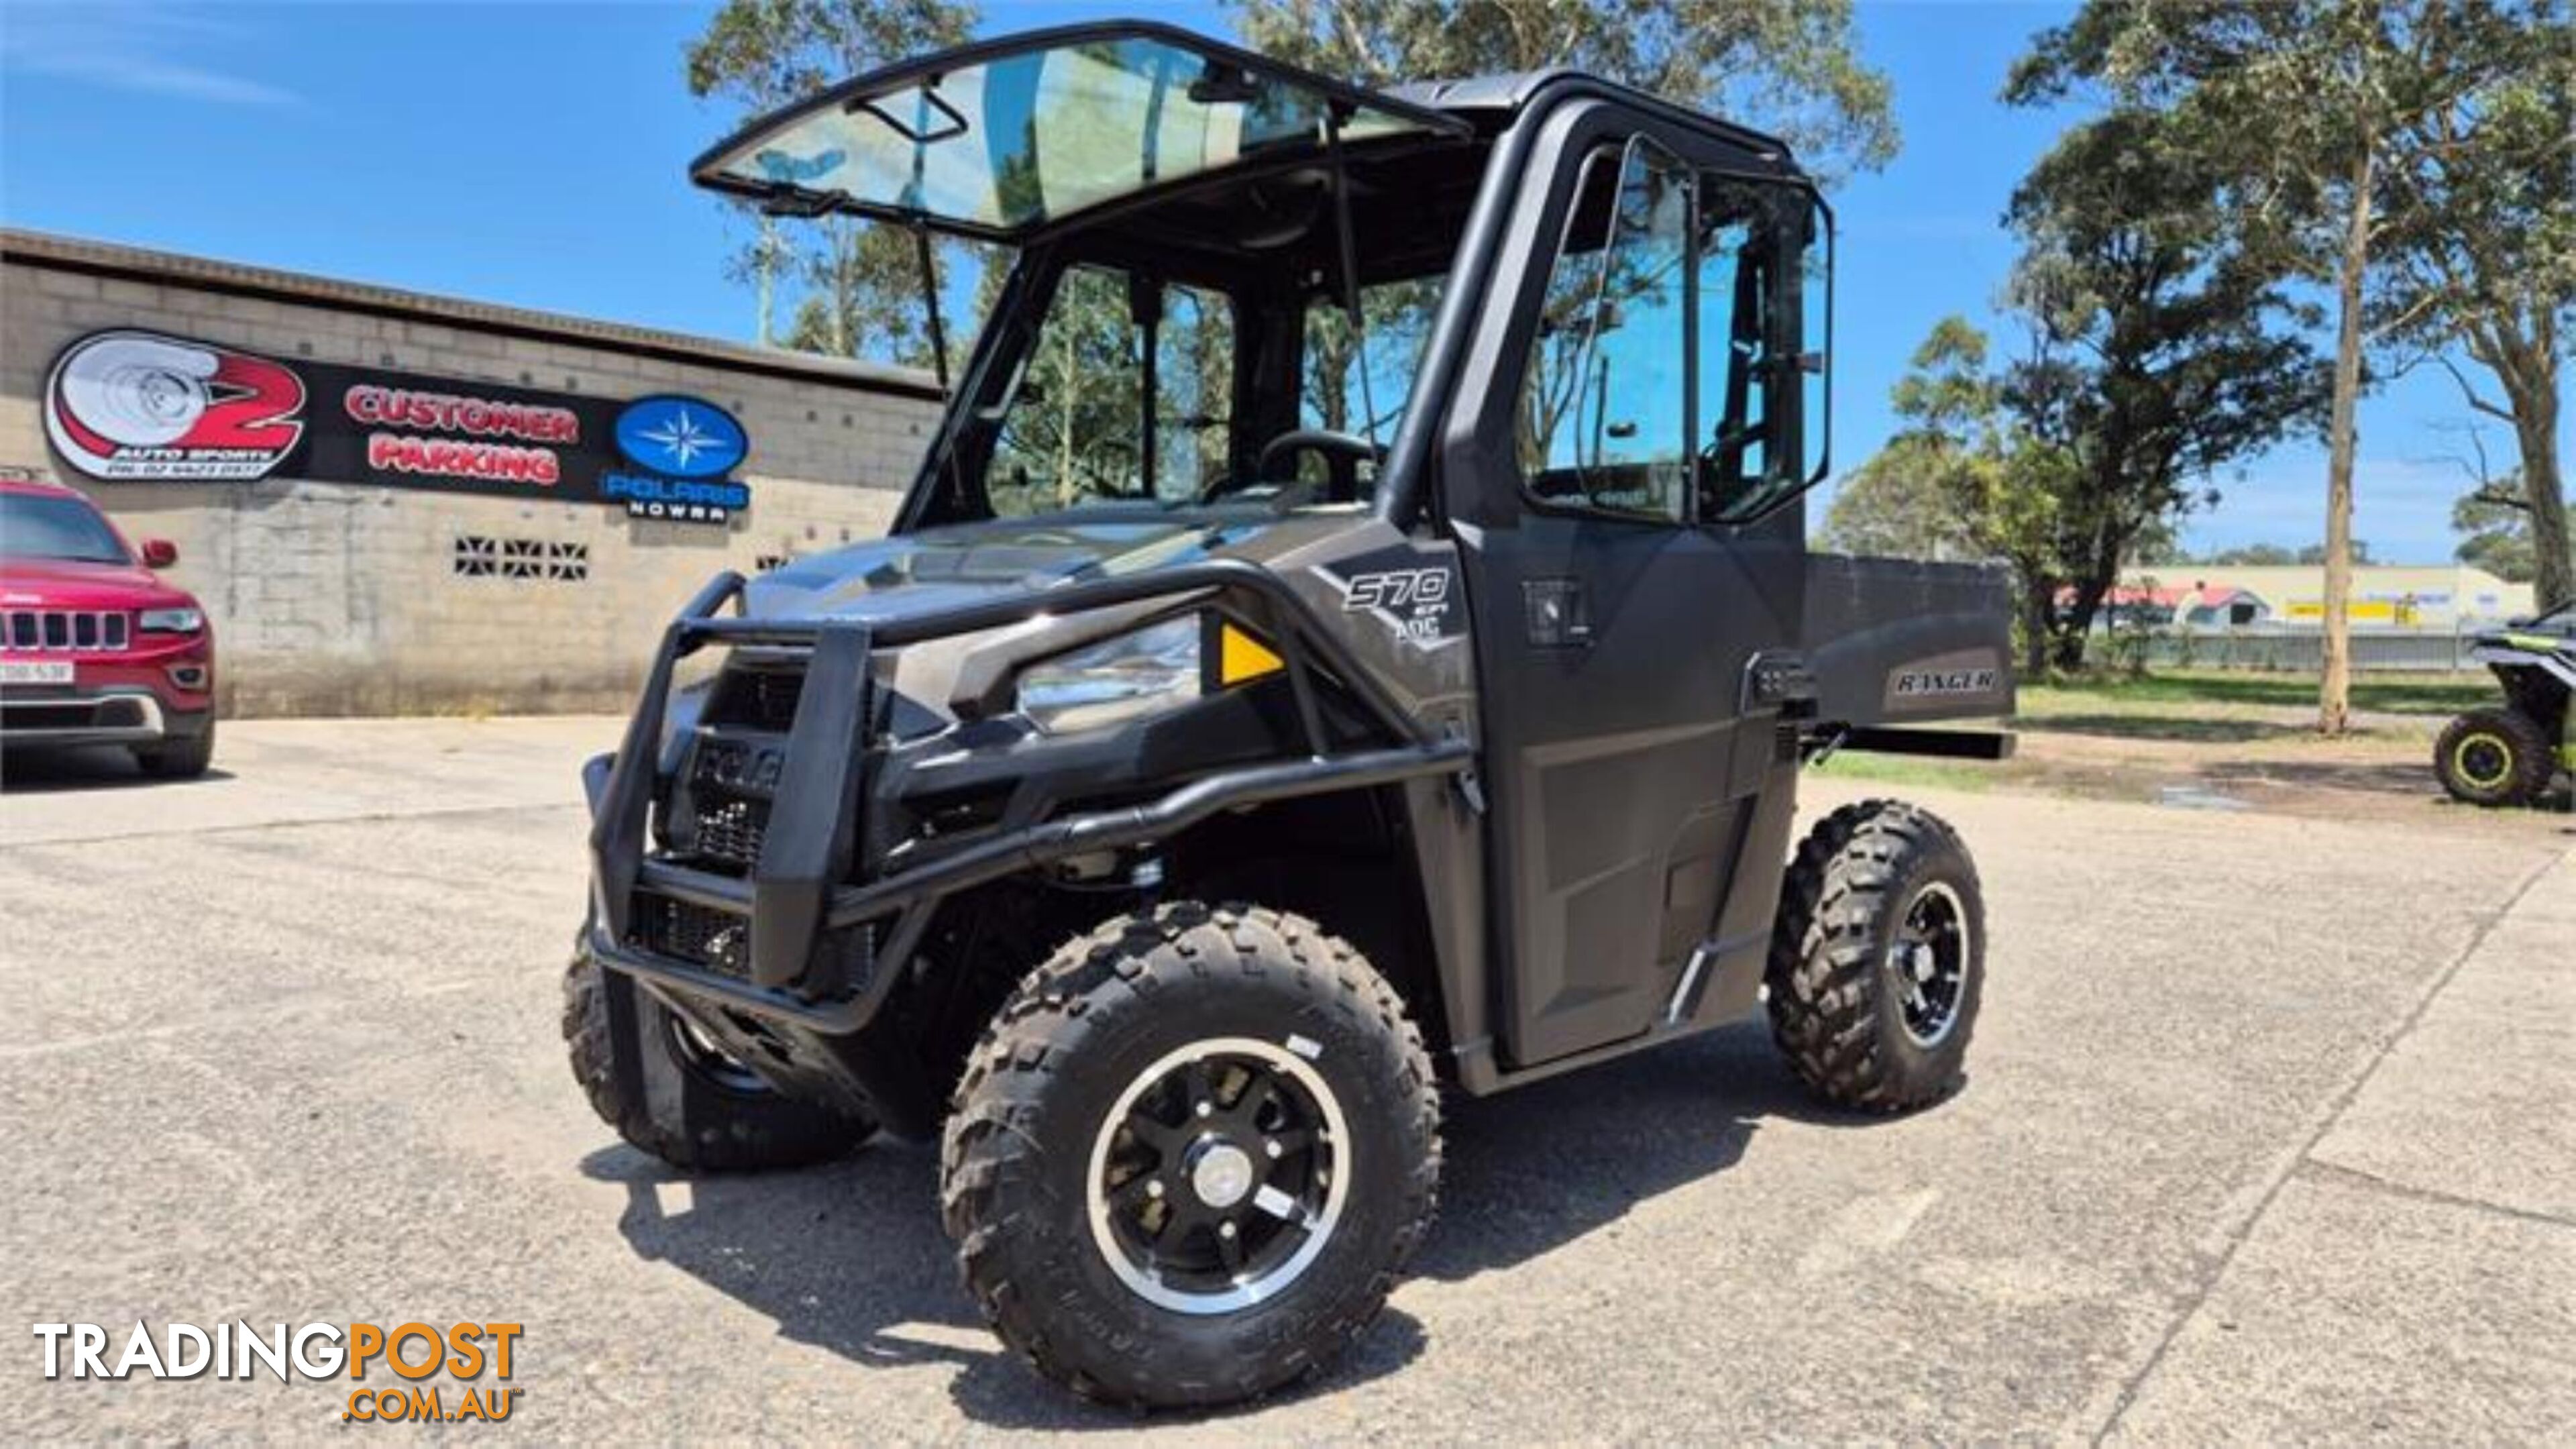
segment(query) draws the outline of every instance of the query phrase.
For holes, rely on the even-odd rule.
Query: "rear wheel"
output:
[[[660,1000],[621,974],[604,971],[579,949],[566,975],[563,1026],[573,1072],[596,1112],[631,1145],[689,1171],[736,1171],[803,1166],[844,1156],[874,1134],[874,1123],[783,1095]]]
[[[1041,1371],[1091,1399],[1141,1406],[1210,1406],[1255,1397],[1324,1367],[1374,1318],[1431,1218],[1440,1156],[1430,1059],[1395,993],[1351,948],[1298,917],[1268,910],[1177,904],[1122,918],[1067,946],[1022,984],[971,1057],[944,1137],[942,1210],[970,1291],[1000,1337]]]
[[[1776,1041],[1805,1085],[1839,1107],[1889,1113],[1920,1107],[1945,1096],[1959,1080],[1982,989],[1985,917],[1975,865],[1953,829],[1931,813],[1897,801],[1867,801],[1839,809],[1816,826],[1802,844],[1786,878],[1767,974],[1767,1003]]]
[[[2460,716],[2444,729],[2435,749],[2435,772],[2448,793],[2464,802],[2489,807],[2524,805],[2538,799],[2548,788],[2553,767],[2550,743],[2539,723],[2515,709],[2484,708]]]

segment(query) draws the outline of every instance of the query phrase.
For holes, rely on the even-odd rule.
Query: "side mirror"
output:
[[[155,570],[171,567],[178,561],[179,555],[175,544],[166,539],[155,538],[144,540],[141,549],[142,561],[145,567]]]

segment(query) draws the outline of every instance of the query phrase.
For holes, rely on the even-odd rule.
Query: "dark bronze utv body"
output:
[[[1781,143],[1581,75],[1549,73],[1365,94],[1307,77],[1316,92],[1406,117],[1408,133],[1347,143],[1354,186],[1446,188],[1464,224],[1417,238],[1398,207],[1345,215],[1362,268],[1435,244],[1452,264],[1373,497],[1345,509],[1290,512],[1254,504],[1085,508],[1076,516],[961,521],[981,410],[995,406],[1028,339],[1020,317],[1073,260],[1150,255],[1179,274],[1234,279],[1252,263],[1187,233],[1264,173],[1321,165],[1315,152],[1188,178],[1022,228],[948,225],[1023,248],[890,539],[709,585],[670,626],[620,750],[590,764],[593,957],[647,987],[775,1087],[919,1134],[933,1129],[976,1017],[1009,985],[965,958],[983,921],[1010,916],[1044,949],[1125,902],[1265,882],[1261,898],[1350,935],[1401,994],[1447,1077],[1479,1094],[1722,1024],[1755,1009],[1790,847],[1799,765],[1831,747],[1978,751],[1978,739],[1903,726],[2009,712],[2007,603],[1990,571],[1810,556],[1795,491],[1755,520],[1651,525],[1545,505],[1523,490],[1510,436],[1515,380],[1585,154],[1639,135],[1706,175],[1812,194]],[[1237,625],[1278,651],[1285,668],[1172,712],[1108,730],[1047,734],[1013,713],[1012,679],[1026,664],[1181,613]],[[1779,465],[1809,470],[1824,419],[1801,417],[1794,383],[1767,424]],[[784,210],[879,211],[719,173],[701,177]],[[1295,406],[1242,389],[1236,419],[1249,434],[1293,429]],[[721,651],[722,666],[691,688],[674,681],[701,651]]]

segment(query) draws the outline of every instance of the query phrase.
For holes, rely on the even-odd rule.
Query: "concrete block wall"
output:
[[[74,270],[14,247],[0,256],[0,464],[83,487],[132,538],[167,537],[181,552],[170,579],[200,596],[217,632],[222,707],[238,715],[624,710],[664,622],[711,574],[882,535],[935,427],[938,407],[922,383],[821,364],[806,372],[732,362],[741,350],[708,343],[699,356],[573,332],[548,337],[476,326],[473,316],[408,317],[338,305],[331,295],[285,301],[171,275],[146,280]],[[278,357],[390,368],[477,382],[624,398],[665,390],[699,394],[732,410],[750,433],[752,507],[725,528],[630,519],[618,508],[275,478],[255,484],[99,484],[60,468],[44,438],[40,409],[46,367],[71,338],[112,325],[146,327]],[[579,545],[581,578],[467,577],[456,571],[458,538]]]

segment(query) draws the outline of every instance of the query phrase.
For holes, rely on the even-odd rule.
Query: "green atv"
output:
[[[2576,770],[2576,747],[2568,744],[2569,702],[2576,685],[2576,605],[2563,605],[2546,615],[2477,637],[2472,658],[2491,667],[2504,687],[2506,705],[2477,709],[2459,716],[2443,731],[2435,752],[2435,770],[2446,790],[2459,801],[2491,807],[2533,804],[2546,794],[2558,769]]]

